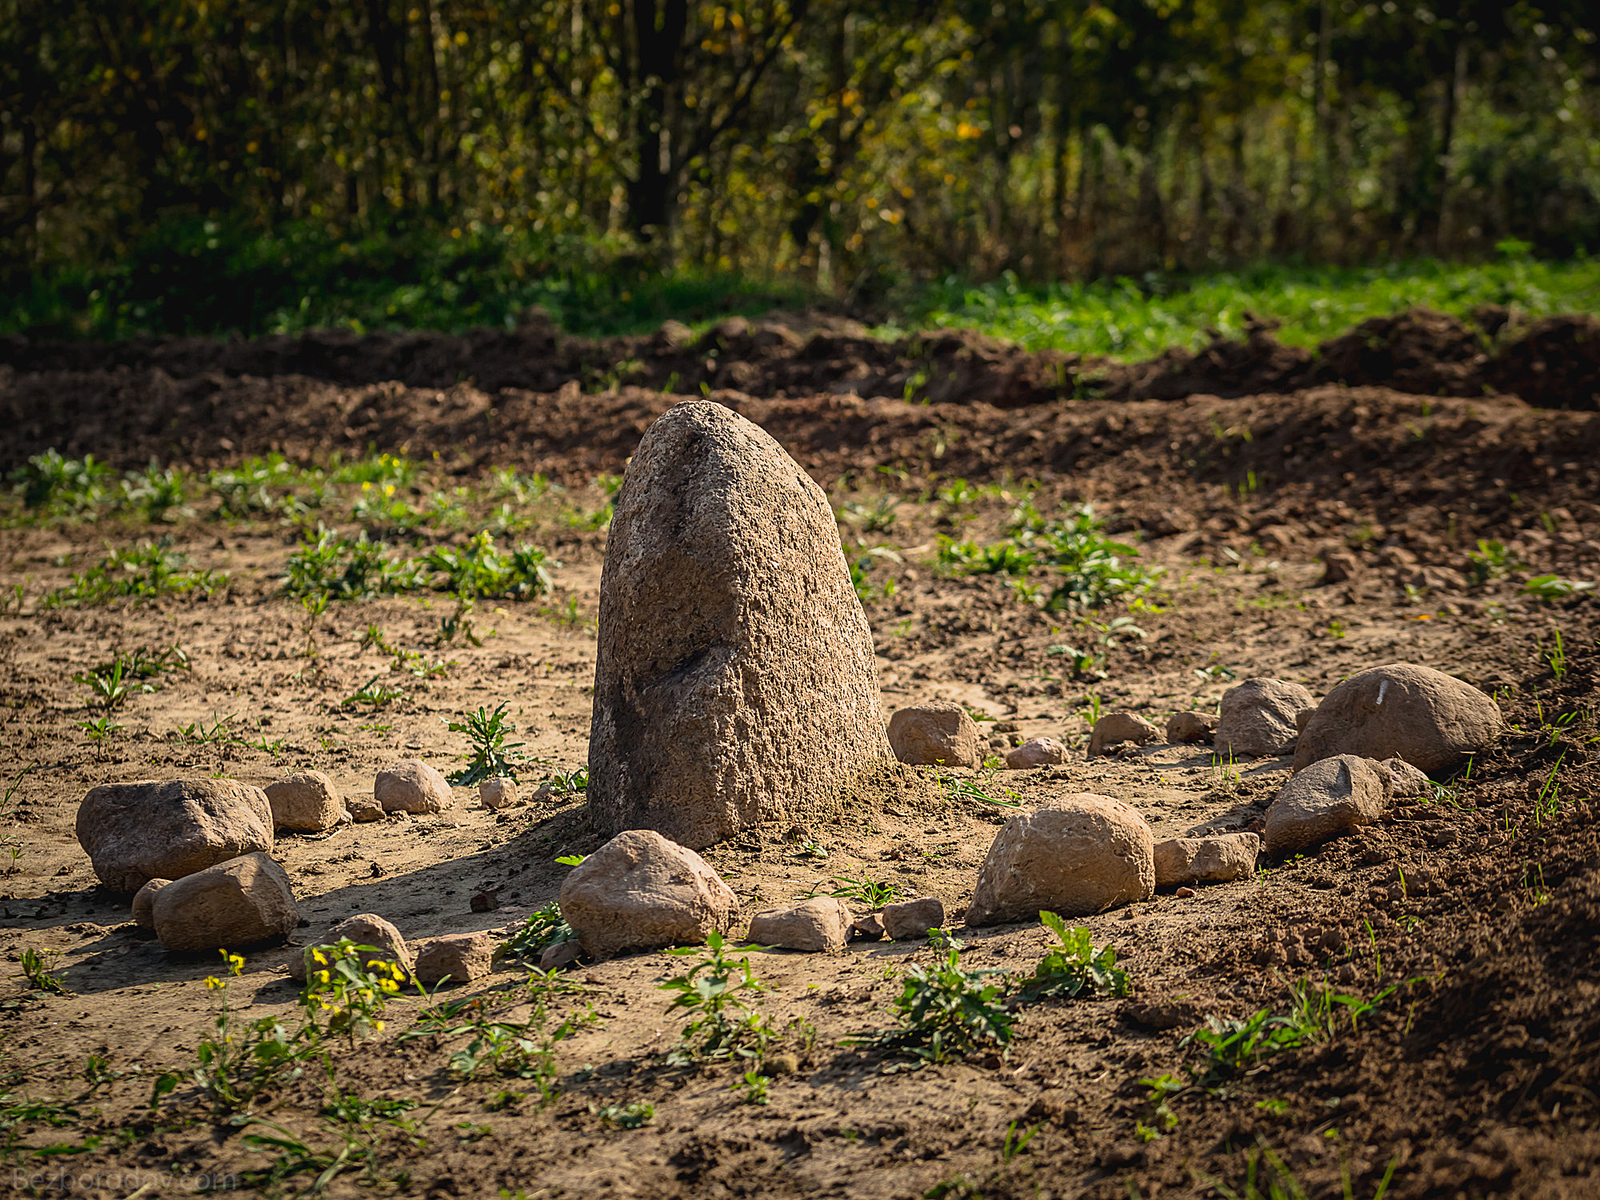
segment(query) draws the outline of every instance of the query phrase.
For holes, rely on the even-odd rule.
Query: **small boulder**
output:
[[[132,894],[153,878],[177,879],[256,851],[269,851],[274,843],[272,809],[262,789],[223,778],[107,784],[90,789],[79,807],[75,824],[78,841],[89,856],[97,877],[110,889]]]
[[[373,950],[359,955],[364,966],[370,967],[379,963],[394,962],[402,966],[408,974],[414,973],[415,957],[397,928],[385,918],[373,913],[361,913],[348,918],[334,925],[316,944],[306,947],[301,955],[290,963],[290,976],[298,982],[305,983],[309,972],[320,968],[314,958],[314,951],[346,939],[358,946],[371,946]]]
[[[751,919],[747,936],[749,941],[760,945],[810,952],[835,952],[844,949],[852,922],[850,912],[842,900],[830,897],[813,897],[784,905],[759,913]]]
[[[1324,570],[1319,582],[1322,587],[1349,581],[1361,572],[1361,562],[1354,554],[1346,550],[1329,550],[1322,555]]]
[[[473,932],[439,936],[423,943],[417,948],[414,971],[415,978],[422,983],[434,986],[446,979],[458,984],[471,982],[486,976],[492,972],[493,942],[486,932]]]
[[[1027,769],[1060,764],[1066,760],[1066,746],[1057,739],[1046,737],[1032,738],[1004,755],[1007,769]]]
[[[1248,878],[1254,873],[1262,845],[1261,837],[1253,833],[1243,832],[1209,837],[1170,839],[1155,844],[1154,855],[1157,887],[1162,887],[1201,882],[1224,882]]]
[[[1397,798],[1413,798],[1426,795],[1430,788],[1430,781],[1428,776],[1416,767],[1399,758],[1389,758],[1381,764],[1388,770],[1393,778],[1393,795]]]
[[[1143,718],[1130,712],[1120,711],[1102,716],[1093,727],[1086,757],[1094,757],[1106,753],[1115,746],[1129,742],[1139,745],[1144,745],[1157,740],[1160,735],[1155,726]]]
[[[1296,774],[1280,791],[1268,809],[1263,832],[1267,851],[1276,858],[1323,843],[1353,827],[1372,824],[1382,817],[1392,798],[1393,776],[1376,761],[1352,755],[1341,755],[1320,760]]]
[[[225,948],[237,950],[289,935],[301,920],[290,884],[282,868],[263,852],[253,852],[184,876],[157,891],[152,907],[153,927],[164,946],[174,952],[194,952]]]
[[[385,816],[384,808],[371,796],[361,795],[347,798],[346,807],[353,821],[357,823],[366,823],[383,820]]]
[[[852,937],[858,937],[867,941],[874,942],[881,941],[885,935],[885,930],[880,912],[866,913],[852,921]]]
[[[911,765],[939,765],[968,768],[981,766],[984,756],[979,728],[963,706],[956,702],[938,699],[900,709],[892,714],[888,727],[889,743],[899,761]]]
[[[323,832],[348,819],[344,801],[328,776],[317,770],[296,773],[265,788],[276,828],[294,832]]]
[[[153,906],[157,893],[173,881],[165,879],[151,879],[141,887],[134,896],[131,907],[133,920],[140,929],[154,931]]]
[[[945,911],[941,901],[933,897],[924,897],[888,904],[882,911],[882,923],[884,932],[894,941],[921,940],[926,938],[930,930],[943,927],[945,922]]]
[[[1213,714],[1206,714],[1189,711],[1175,712],[1167,721],[1165,732],[1166,741],[1170,744],[1190,744],[1210,742],[1214,735],[1218,718]]]
[[[1355,755],[1382,761],[1396,756],[1431,776],[1441,775],[1460,765],[1468,756],[1493,744],[1504,728],[1503,718],[1494,700],[1475,687],[1429,667],[1401,663],[1376,667],[1354,674],[1331,690],[1303,729],[1295,754],[1293,770],[1300,770],[1321,759],[1339,755]]]
[[[577,963],[581,950],[579,941],[569,939],[546,946],[540,956],[539,967],[541,971],[548,972],[564,969]]]
[[[1268,757],[1279,754],[1296,738],[1296,714],[1315,707],[1316,702],[1307,689],[1297,683],[1267,678],[1252,678],[1229,689],[1223,695],[1213,741],[1215,753],[1245,758]]]
[[[701,944],[712,931],[728,932],[738,907],[736,896],[699,855],[650,830],[631,830],[618,834],[567,874],[558,897],[562,915],[575,932],[585,954],[602,959],[627,951]]]
[[[414,814],[436,813],[450,805],[452,799],[449,784],[436,769],[418,760],[404,760],[377,772],[373,796],[385,812],[399,811]]]
[[[974,926],[1033,919],[1044,909],[1066,917],[1089,915],[1118,905],[1149,898],[1155,888],[1154,839],[1144,818],[1128,804],[1105,796],[1085,793],[1062,796],[1031,813],[1012,816],[998,833],[983,863],[965,923]]]
[[[491,777],[480,782],[478,786],[480,801],[485,809],[499,810],[511,807],[517,804],[519,799],[518,789],[514,780],[502,777]]]

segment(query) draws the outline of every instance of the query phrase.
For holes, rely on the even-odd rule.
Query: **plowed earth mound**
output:
[[[229,343],[210,339],[147,339],[106,345],[0,338],[0,366],[49,379],[65,402],[94,380],[131,372],[145,387],[193,381],[219,386],[236,377],[303,377],[346,387],[395,382],[417,388],[445,389],[467,381],[490,394],[505,388],[551,393],[573,383],[586,391],[626,384],[681,394],[724,388],[766,397],[841,394],[935,402],[979,402],[1007,410],[1070,397],[1171,400],[1202,393],[1228,397],[1296,390],[1324,383],[1379,386],[1427,396],[1516,395],[1539,407],[1592,410],[1600,405],[1600,322],[1587,315],[1550,317],[1525,328],[1502,309],[1481,310],[1473,326],[1425,308],[1370,320],[1313,351],[1278,343],[1267,323],[1254,323],[1244,341],[1216,337],[1201,350],[1174,349],[1145,362],[1127,364],[1050,351],[1032,355],[1002,341],[962,331],[935,331],[894,341],[871,338],[860,324],[826,315],[782,316],[753,323],[736,317],[699,336],[670,323],[654,336],[589,341],[564,336],[548,322],[533,321],[514,331],[483,330],[461,336],[424,333],[343,334],[330,331]]]
[[[1596,325],[1585,317],[1519,328],[1480,313],[1493,342],[1437,314],[1413,313],[1365,325],[1313,356],[1280,345],[1268,331],[1126,368],[1030,354],[963,333],[885,344],[830,318],[726,324],[691,346],[680,329],[621,343],[576,343],[533,328],[505,334],[5,347],[0,382],[4,466],[49,448],[119,464],[223,465],[273,451],[307,463],[386,449],[424,464],[402,491],[422,523],[362,527],[406,554],[453,546],[494,520],[556,555],[553,595],[476,607],[481,644],[445,639],[446,602],[414,595],[335,603],[319,618],[282,591],[287,558],[303,536],[283,507],[237,515],[196,496],[167,522],[17,518],[0,527],[0,786],[18,780],[0,845],[20,852],[0,886],[0,953],[57,950],[67,995],[0,980],[0,1150],[19,1194],[174,1195],[220,1177],[243,1192],[446,1197],[1173,1197],[1592,1197],[1600,1184],[1600,602],[1581,585],[1600,579],[1600,415],[1594,409]],[[1209,710],[1236,679],[1296,679],[1320,696],[1358,668],[1410,660],[1453,673],[1496,697],[1509,732],[1461,773],[1358,830],[1242,879],[1082,918],[1097,945],[1115,945],[1135,992],[1022,1006],[1011,1047],[921,1067],[861,1041],[888,1027],[909,966],[935,967],[943,954],[920,944],[878,942],[832,956],[750,951],[765,1014],[785,1033],[763,1097],[744,1088],[744,1063],[669,1064],[682,1024],[661,987],[687,960],[657,953],[582,966],[549,1004],[598,1014],[556,1049],[548,1104],[519,1059],[460,1069],[467,1035],[416,1027],[423,1000],[391,1007],[389,1030],[267,1090],[248,1117],[211,1103],[195,1084],[196,1046],[215,1029],[214,960],[167,954],[93,878],[72,827],[86,789],[109,781],[223,774],[257,785],[314,767],[351,797],[370,794],[374,770],[403,756],[459,767],[464,743],[446,724],[505,699],[533,758],[521,808],[489,813],[463,788],[443,814],[342,827],[321,838],[281,835],[275,847],[309,922],[290,945],[253,949],[228,994],[242,1020],[300,1018],[286,963],[336,919],[381,912],[411,938],[508,927],[558,894],[565,856],[597,848],[578,797],[533,782],[586,761],[605,495],[589,481],[621,470],[648,423],[701,384],[773,433],[832,495],[846,546],[863,564],[886,709],[940,694],[1011,725],[1007,737],[1054,735],[1072,746],[1066,764],[1037,771],[946,773],[940,785],[864,799],[835,825],[757,831],[707,852],[744,912],[862,878],[941,898],[957,923],[995,830],[1012,812],[1066,792],[1110,793],[1138,806],[1159,837],[1255,828],[1287,775],[1287,758],[1230,763],[1203,746],[1150,745],[1086,759],[1087,713]],[[1140,601],[1075,612],[1040,607],[1054,576],[952,575],[939,540],[996,542],[1027,503],[1044,515],[1086,500],[1159,576]],[[205,599],[54,608],[44,598],[112,548],[155,539],[231,580]],[[115,709],[118,735],[92,741],[85,677],[114,651],[180,643],[189,663]],[[1227,1064],[1185,1038],[1207,1020],[1284,1019],[1328,995],[1299,1047]],[[959,932],[962,967],[1031,972],[1048,940],[1033,923]],[[451,1017],[530,1021],[525,971],[508,967],[449,996],[474,1002]],[[305,520],[356,531],[358,484],[330,482]],[[571,492],[496,491],[491,467],[543,472]],[[348,1115],[354,1098],[391,1101],[414,1127]]]

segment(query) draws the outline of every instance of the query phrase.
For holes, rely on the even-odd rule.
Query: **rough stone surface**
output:
[[[346,803],[347,810],[356,823],[365,823],[382,820],[385,814],[384,810],[374,797],[362,795],[347,798]]]
[[[1292,777],[1268,807],[1263,833],[1267,851],[1276,858],[1317,845],[1354,827],[1371,824],[1380,819],[1392,799],[1393,776],[1377,761],[1352,755],[1341,755],[1319,760]]]
[[[327,775],[318,771],[307,771],[294,774],[265,788],[276,829],[297,832],[323,832],[348,819],[344,800]]]
[[[541,970],[547,972],[564,969],[577,963],[581,950],[580,944],[575,940],[566,940],[546,947],[541,955],[539,965]]]
[[[1252,678],[1229,689],[1223,695],[1213,741],[1216,754],[1248,758],[1275,756],[1296,739],[1296,714],[1315,707],[1316,701],[1304,687],[1296,683],[1266,678]]]
[[[1400,758],[1390,758],[1381,763],[1393,776],[1393,795],[1398,798],[1413,798],[1427,794],[1430,783],[1429,777],[1421,770]]]
[[[398,962],[409,974],[415,970],[415,956],[398,929],[386,919],[374,913],[362,913],[350,917],[334,925],[314,944],[306,947],[302,954],[290,964],[291,977],[304,984],[308,971],[318,969],[312,958],[312,951],[322,946],[331,945],[346,939],[357,945],[370,946],[376,949],[361,956],[364,965],[386,962]]]
[[[1005,754],[1005,764],[1008,769],[1026,769],[1063,763],[1066,756],[1066,746],[1057,739],[1045,737],[1031,739]]]
[[[153,910],[156,894],[173,881],[165,879],[151,879],[141,887],[134,896],[131,906],[132,917],[138,928],[154,931],[154,921]]]
[[[1503,730],[1503,717],[1492,699],[1477,688],[1429,667],[1403,663],[1380,666],[1356,673],[1330,691],[1302,731],[1292,766],[1296,772],[1321,759],[1345,753],[1380,760],[1398,757],[1433,777],[1459,766],[1467,756],[1492,744]]]
[[[983,863],[965,922],[974,926],[1035,919],[1040,910],[1053,911],[1064,917],[1084,916],[1152,896],[1155,887],[1154,842],[1149,826],[1137,811],[1121,801],[1090,793],[1064,795],[1031,813],[1012,816],[999,831]]]
[[[478,783],[479,800],[486,809],[497,810],[508,808],[518,803],[518,789],[514,780],[501,777],[492,777]]]
[[[447,978],[457,984],[471,982],[489,975],[492,971],[493,941],[486,932],[472,932],[440,936],[422,943],[417,949],[414,970],[415,978],[422,983],[434,986]]]
[[[713,930],[726,933],[732,925],[737,908],[736,896],[699,855],[651,830],[628,830],[615,836],[567,874],[558,897],[563,916],[575,932],[584,952],[599,959],[627,951],[700,944]]]
[[[888,756],[872,637],[841,550],[835,517],[823,492],[765,431],[719,404],[694,399],[672,407],[648,428],[627,468],[609,531],[602,577],[587,799],[591,825],[602,833],[651,828],[690,848],[702,848],[762,822],[792,819],[830,803],[856,772]]]
[[[451,804],[451,792],[447,781],[436,769],[418,760],[404,760],[377,772],[373,797],[385,812],[399,811],[414,814],[435,814]]]
[[[1166,741],[1171,744],[1186,744],[1210,742],[1214,735],[1218,718],[1215,715],[1186,711],[1174,713],[1167,721],[1165,731]]]
[[[855,918],[852,924],[853,935],[872,942],[881,941],[885,935],[885,931],[881,914],[874,912]]]
[[[892,939],[896,941],[925,939],[930,929],[943,928],[945,920],[943,903],[933,896],[887,904],[882,911],[882,923],[884,931]]]
[[[1155,844],[1154,855],[1157,887],[1162,887],[1201,882],[1224,882],[1248,878],[1253,874],[1262,846],[1262,839],[1254,833],[1242,832],[1201,838],[1168,839]]]
[[[272,809],[262,789],[228,780],[206,779],[108,784],[92,788],[79,806],[76,822],[77,839],[89,856],[97,877],[111,889],[132,894],[152,878],[176,879],[255,851],[269,851],[274,843]]]
[[[748,940],[756,944],[809,952],[836,951],[844,949],[852,923],[851,914],[842,900],[830,897],[816,897],[798,901],[759,913],[750,922]]]
[[[983,740],[979,728],[961,704],[948,700],[934,699],[918,705],[901,708],[892,714],[888,728],[889,743],[899,761],[911,765],[945,765],[953,767],[974,768],[981,765],[983,758]]]
[[[181,877],[155,893],[151,919],[158,937],[170,951],[191,952],[225,948],[236,950],[288,935],[297,927],[300,917],[288,878],[282,869],[265,853],[253,852]]]
[[[1155,726],[1143,718],[1129,712],[1113,712],[1100,718],[1093,727],[1086,757],[1094,757],[1107,752],[1113,747],[1128,742],[1138,745],[1145,745],[1158,739],[1159,733]]]

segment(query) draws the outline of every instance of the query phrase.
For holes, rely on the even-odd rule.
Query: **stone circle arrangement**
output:
[[[1068,749],[1056,738],[988,739],[962,705],[936,698],[883,717],[872,642],[825,495],[774,439],[748,420],[711,401],[685,400],[646,430],[618,495],[602,576],[587,807],[591,829],[611,839],[571,869],[559,890],[560,913],[572,936],[543,950],[542,968],[703,942],[733,932],[741,919],[737,896],[697,852],[768,822],[826,822],[863,776],[894,760],[913,767],[976,768],[997,751],[1011,770],[1063,764]],[[1255,831],[1159,841],[1134,806],[1114,797],[1073,791],[1010,817],[998,831],[979,870],[964,923],[972,927],[1034,920],[1041,910],[1078,918],[1148,899],[1158,890],[1249,878],[1260,860],[1296,855],[1382,817],[1397,798],[1413,797],[1497,740],[1505,725],[1497,704],[1480,690],[1427,666],[1394,662],[1355,673],[1318,701],[1297,682],[1248,678],[1225,692],[1217,714],[1174,712],[1162,730],[1134,712],[1109,712],[1092,726],[1089,758],[1129,745],[1198,744],[1233,760],[1292,755],[1291,774]],[[320,834],[347,822],[440,812],[455,802],[445,777],[423,760],[402,760],[376,772],[371,803],[345,798],[323,772],[299,771],[263,789],[220,778],[113,783],[91,789],[79,806],[75,832],[103,885],[132,896],[133,919],[173,952],[238,951],[290,940],[302,921],[288,876],[271,856],[278,833]],[[745,927],[750,943],[804,952],[841,952],[852,939],[922,940],[947,924],[942,901],[923,896],[856,914],[838,897],[807,897],[754,914]],[[425,984],[470,982],[491,972],[497,941],[487,932],[444,935],[413,946],[379,914],[353,913],[291,961],[290,976],[303,981],[313,948],[347,939]],[[494,811],[519,802],[514,782],[491,777],[479,785],[480,803]]]

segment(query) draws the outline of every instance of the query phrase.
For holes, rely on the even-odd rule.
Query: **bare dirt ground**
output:
[[[712,334],[755,348],[728,361],[659,340],[660,378],[644,340],[606,376],[582,373],[599,351],[524,337],[503,373],[456,371],[472,340],[355,343],[165,344],[69,349],[8,344],[0,368],[6,469],[50,448],[127,467],[232,468],[258,453],[331,468],[310,512],[219,509],[219,487],[192,476],[183,505],[42,518],[13,501],[0,534],[0,759],[16,788],[4,833],[18,853],[0,886],[0,951],[53,950],[62,994],[33,988],[16,967],[0,985],[0,1148],[17,1194],[178,1195],[208,1180],[264,1192],[452,1196],[1126,1196],[1187,1195],[1592,1196],[1600,1185],[1600,767],[1600,607],[1591,590],[1540,598],[1526,581],[1600,579],[1600,416],[1482,391],[1496,358],[1451,351],[1433,375],[1474,385],[1396,391],[1394,373],[1355,385],[1279,371],[1284,390],[1175,387],[1175,398],[1068,398],[1085,370],[965,340],[966,387],[928,396],[893,381],[937,374],[927,346],[873,350],[875,387],[840,369],[842,332],[802,336],[791,321]],[[414,1032],[425,1000],[391,1003],[387,1029],[253,1103],[254,1125],[209,1104],[187,1075],[215,1021],[217,960],[170,955],[131,923],[126,898],[99,888],[72,830],[82,795],[102,781],[222,774],[257,785],[312,767],[358,797],[385,763],[416,756],[450,771],[467,745],[445,722],[505,700],[532,757],[522,791],[585,763],[607,488],[651,418],[700,384],[778,438],[833,496],[848,557],[862,563],[886,709],[934,695],[1075,748],[1066,765],[1025,772],[924,772],[823,827],[763,829],[706,853],[750,913],[838,879],[867,879],[938,897],[958,924],[989,842],[1010,811],[1066,791],[1097,791],[1133,802],[1161,836],[1253,826],[1287,775],[1288,759],[1220,763],[1204,748],[1154,745],[1085,760],[1088,714],[1125,707],[1161,724],[1177,708],[1210,709],[1234,679],[1275,675],[1322,693],[1360,667],[1410,660],[1455,674],[1497,697],[1513,731],[1436,796],[1399,804],[1382,823],[1236,882],[1153,899],[1082,922],[1119,953],[1134,994],[1026,1005],[1009,1048],[915,1069],[884,1049],[843,1042],[889,1028],[904,969],[941,956],[924,944],[856,943],[842,956],[750,952],[771,1023],[789,1027],[763,1104],[750,1103],[735,1065],[669,1066],[681,1023],[659,985],[686,962],[662,953],[579,966],[553,1004],[598,1017],[556,1048],[557,1093],[547,1105],[526,1078],[450,1069],[464,1038]],[[276,849],[307,917],[296,944],[356,911],[384,914],[409,938],[512,926],[559,891],[562,855],[594,850],[580,795],[560,794],[496,814],[463,787],[443,814],[344,826],[326,837],[280,836]],[[553,591],[526,600],[483,600],[471,615],[483,644],[438,639],[455,601],[429,592],[336,603],[316,623],[282,590],[286,561],[317,521],[416,553],[489,526],[551,554]],[[939,537],[993,543],[1025,501],[1044,514],[1086,501],[1160,578],[1140,600],[1082,613],[1042,609],[1050,576],[954,575],[939,565]],[[1304,982],[1377,1003],[1317,1041],[1218,1078],[1186,1036],[1207,1019],[1290,1012]],[[211,594],[53,607],[46,598],[113,550],[163,540],[192,567],[228,573]],[[96,742],[82,675],[119,651],[178,645],[190,664],[116,711],[121,730]],[[289,945],[252,950],[228,994],[242,1019],[298,1013]],[[956,931],[963,966],[1027,974],[1051,940],[1035,924]],[[393,494],[423,519],[359,509],[373,489],[335,471],[381,451],[420,461]],[[528,1017],[527,970],[513,963],[468,990],[491,1012]],[[329,1091],[408,1102],[411,1125],[338,1118]],[[1583,360],[1554,352],[1537,377],[1585,378]],[[1351,578],[1325,584],[1323,556],[1353,554]],[[375,679],[401,693],[381,704],[345,702]],[[615,1109],[654,1105],[642,1128],[621,1128]],[[184,1078],[152,1104],[152,1082],[169,1070]],[[487,890],[501,907],[475,914],[468,900]],[[432,376],[406,363],[443,354]]]

